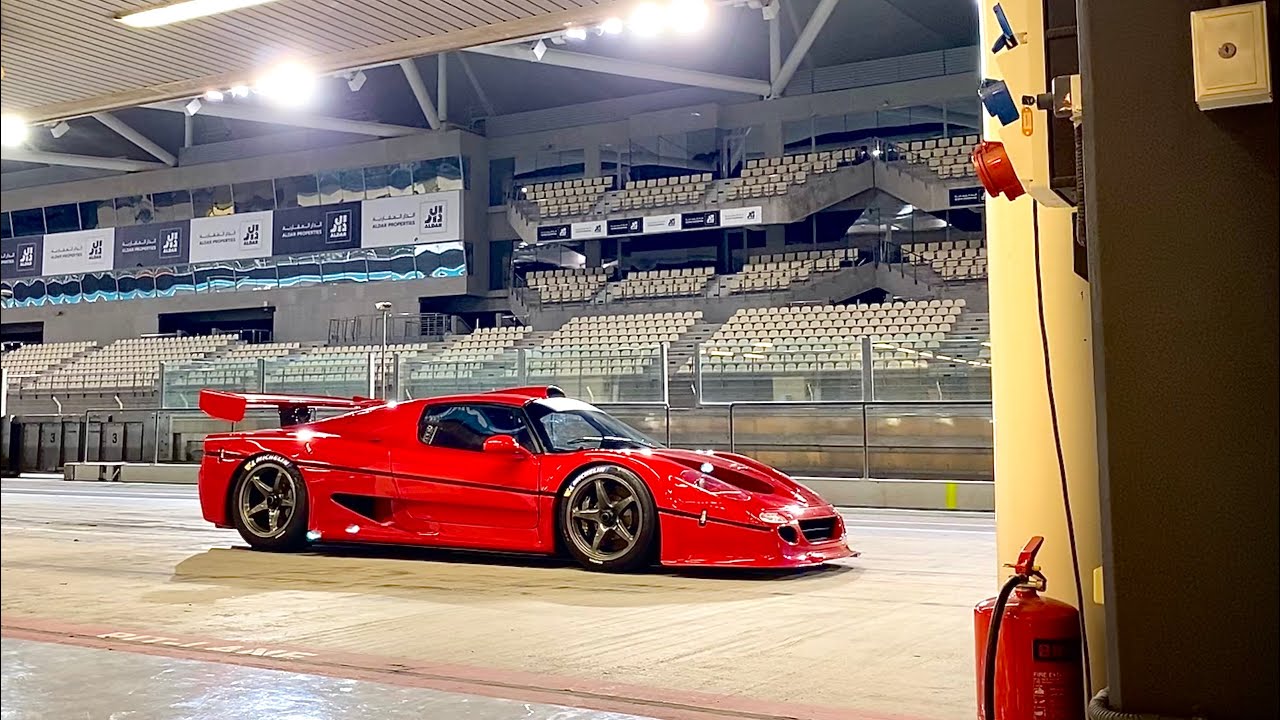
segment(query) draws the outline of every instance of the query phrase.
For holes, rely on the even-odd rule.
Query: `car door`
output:
[[[538,528],[540,458],[533,453],[533,441],[523,410],[518,407],[478,403],[428,404],[422,409],[414,442],[397,443],[391,457],[400,499],[409,515],[430,525],[438,525],[442,538],[483,538],[485,529],[528,530]],[[511,435],[530,453],[496,453],[483,451],[484,440],[496,435]]]

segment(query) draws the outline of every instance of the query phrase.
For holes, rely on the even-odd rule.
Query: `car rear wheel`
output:
[[[578,475],[567,485],[561,495],[559,527],[565,547],[576,560],[586,569],[617,572],[634,570],[651,562],[657,533],[657,513],[651,493],[641,479],[623,467],[610,465],[591,468]]]
[[[255,549],[279,551],[291,551],[305,547],[308,510],[308,497],[303,479],[295,466],[282,456],[268,455],[252,459],[245,465],[233,490],[231,507],[234,525],[244,540]]]

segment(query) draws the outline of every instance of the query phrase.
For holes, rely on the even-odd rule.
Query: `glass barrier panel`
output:
[[[593,403],[610,403],[665,402],[665,383],[662,347],[658,346],[608,347],[588,347],[537,348],[525,351],[528,383],[532,385],[557,385],[569,395]]]
[[[705,404],[741,401],[854,401],[863,399],[861,353],[861,339],[856,336],[821,335],[823,328],[801,329],[795,335],[790,328],[758,331],[767,334],[777,332],[768,340],[758,338],[730,338],[699,346],[701,399]]]
[[[962,403],[868,405],[867,410],[867,436],[869,472],[871,477],[893,478],[968,480],[993,480],[993,432],[992,409],[989,402],[966,402]]]
[[[201,389],[217,389],[238,392],[258,392],[261,386],[260,369],[257,359],[234,360],[200,361],[166,364],[162,376],[162,392],[163,405],[168,408],[198,408],[198,394]]]
[[[322,348],[300,357],[273,359],[264,362],[264,391],[270,393],[319,395],[340,397],[368,396],[370,392],[369,383],[370,353],[357,351],[327,351]]]

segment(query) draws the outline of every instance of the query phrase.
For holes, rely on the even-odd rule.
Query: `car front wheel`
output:
[[[583,567],[593,570],[620,572],[637,569],[651,562],[657,535],[657,512],[652,496],[644,482],[631,471],[619,466],[609,465],[589,468],[566,485],[561,495],[559,527],[565,547]]]

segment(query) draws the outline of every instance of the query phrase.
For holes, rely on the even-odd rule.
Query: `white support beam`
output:
[[[166,150],[115,116],[109,113],[96,113],[91,116],[100,123],[162,162],[171,167],[177,165],[177,158]]]
[[[457,58],[465,74],[466,75],[487,115],[491,117],[497,115],[495,107],[484,90],[473,70],[465,53],[458,53]]]
[[[838,0],[821,0],[798,37],[795,44],[788,54],[777,76],[773,79],[769,95],[771,97],[779,97],[793,77],[801,62],[807,54],[824,26],[838,4]]]
[[[11,161],[63,166],[89,168],[122,172],[132,172],[167,168],[166,164],[158,162],[57,153],[19,148],[6,148],[0,155],[0,159]]]
[[[781,68],[781,37],[780,28],[781,22],[779,16],[774,16],[772,19],[767,21],[768,25],[770,80],[771,85],[776,82],[779,76]]]
[[[441,53],[437,55],[437,109],[439,118],[442,123],[446,123],[448,116],[448,86],[447,53]]]
[[[473,48],[466,51],[498,57],[582,70],[691,86],[722,90],[764,97],[770,93],[770,83],[762,80],[723,75],[573,52],[548,49],[540,60],[536,59],[531,50],[521,45],[499,45]]]
[[[199,113],[211,117],[282,125],[387,138],[406,136],[424,132],[421,128],[311,115],[229,103],[204,102]],[[183,102],[148,104],[147,108],[179,113],[185,112]]]
[[[399,61],[398,63],[431,129],[438,130],[442,126],[441,121],[420,73],[413,58],[407,58]]]

